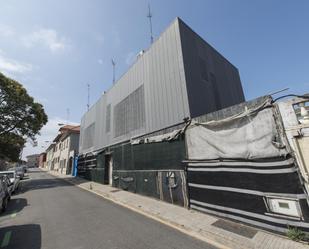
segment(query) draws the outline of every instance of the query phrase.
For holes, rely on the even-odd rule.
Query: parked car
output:
[[[20,167],[16,167],[16,171],[17,175],[20,177],[21,181],[24,177],[25,172],[23,167],[19,166]]]
[[[9,199],[9,197],[6,191],[6,186],[5,182],[1,179],[0,180],[0,204],[1,210],[2,212],[6,210]]]
[[[15,171],[18,176],[19,176],[21,180],[24,178],[24,174],[25,172],[23,167],[17,166],[18,167],[13,167],[8,169],[8,171]]]
[[[14,170],[10,171],[2,171],[0,172],[0,176],[6,175],[10,180],[11,183],[13,187],[12,193],[13,191],[13,193],[18,189],[20,181],[20,177],[16,174],[16,171],[12,171]]]
[[[2,175],[1,177],[0,175],[0,180],[2,180],[3,181],[5,185],[4,188],[5,186],[5,191],[6,191],[10,201],[11,198],[11,194],[12,195],[14,191],[13,187],[14,189],[14,184],[12,183],[11,182],[8,176],[6,175]]]
[[[28,168],[27,165],[21,165],[20,168],[21,166],[24,170],[24,173],[27,173]]]

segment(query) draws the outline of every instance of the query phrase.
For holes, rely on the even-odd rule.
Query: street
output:
[[[61,179],[57,178],[37,169],[32,169],[21,185],[19,192],[13,196],[7,210],[0,217],[0,248],[29,249],[84,249],[114,248],[147,249],[156,248],[160,249],[175,248],[179,249],[184,248],[196,249],[203,248],[214,248],[214,247],[171,228],[111,202],[91,193],[74,186]]]

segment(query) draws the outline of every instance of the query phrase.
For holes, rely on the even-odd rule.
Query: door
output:
[[[105,162],[104,179],[104,184],[112,185],[112,175],[113,167],[112,158],[111,154],[106,154],[105,157]]]
[[[73,157],[70,157],[68,165],[68,168],[66,174],[72,174],[73,159]]]

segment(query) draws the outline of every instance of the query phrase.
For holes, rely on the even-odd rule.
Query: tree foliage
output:
[[[17,161],[19,160],[19,156],[21,151],[22,150],[25,143],[25,139],[22,137],[13,133],[6,133],[6,134],[0,137],[0,159],[2,159],[16,162]]]
[[[9,153],[7,149],[11,148],[12,155],[14,149],[22,148],[25,142],[25,138],[29,138],[34,141],[36,136],[44,124],[46,124],[48,119],[43,107],[41,104],[35,102],[33,98],[29,96],[25,88],[18,82],[7,77],[0,73],[0,147],[0,155],[7,157]]]

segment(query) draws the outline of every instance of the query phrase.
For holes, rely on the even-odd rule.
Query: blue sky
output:
[[[0,71],[24,84],[32,96],[44,105],[50,121],[47,126],[43,128],[38,147],[34,148],[28,144],[23,156],[35,152],[41,151],[48,145],[44,141],[53,139],[57,132],[57,123],[65,122],[69,108],[69,122],[79,123],[81,117],[86,110],[87,98],[87,82],[91,85],[90,102],[94,103],[104,91],[112,85],[112,74],[111,57],[116,61],[116,79],[128,69],[138,51],[149,47],[149,27],[147,17],[147,4],[151,4],[153,15],[153,29],[155,38],[178,16],[229,60],[239,69],[246,99],[251,99],[286,87],[290,88],[290,93],[303,93],[309,91],[309,1],[305,0],[292,1],[266,0],[253,1],[237,0],[194,0],[190,1],[170,0],[145,1],[141,0],[68,0],[64,1],[56,0],[9,0],[0,0]]]

